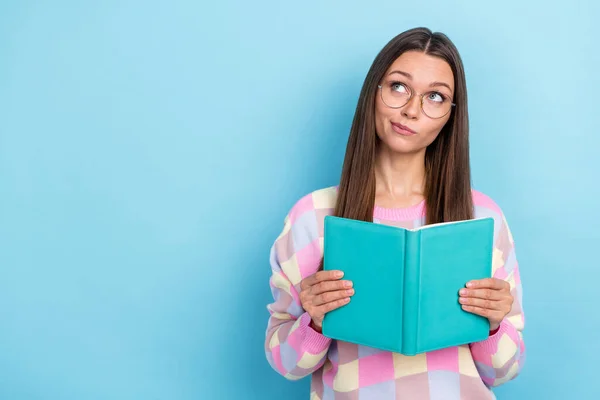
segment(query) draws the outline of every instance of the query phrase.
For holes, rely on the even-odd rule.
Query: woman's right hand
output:
[[[341,279],[343,275],[342,271],[333,270],[328,271],[320,271],[303,279],[300,284],[300,300],[303,308],[311,317],[311,327],[321,333],[323,319],[325,314],[346,304],[350,301],[350,297],[355,294],[351,281]]]

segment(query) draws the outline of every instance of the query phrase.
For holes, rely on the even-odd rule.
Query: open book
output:
[[[410,229],[326,215],[324,225],[324,270],[344,270],[344,279],[352,281],[355,292],[348,304],[325,314],[322,330],[324,335],[331,338],[408,355],[484,340],[489,336],[489,323],[487,318],[464,311],[459,302],[459,291],[470,280],[489,278],[492,273],[494,222],[492,217],[428,225],[418,228]]]

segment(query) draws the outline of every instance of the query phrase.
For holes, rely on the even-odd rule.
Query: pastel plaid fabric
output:
[[[408,399],[422,399],[441,400],[495,399],[493,388],[514,378],[519,374],[525,359],[525,347],[523,338],[524,316],[522,305],[522,287],[512,234],[502,211],[492,199],[483,193],[472,190],[476,217],[493,217],[495,221],[492,276],[509,281],[514,299],[513,308],[496,333],[483,341],[412,356],[403,355],[330,339],[315,331],[309,325],[311,318],[301,305],[299,298],[301,280],[316,272],[323,253],[323,238],[324,216],[333,214],[337,193],[337,186],[317,190],[304,196],[296,202],[284,218],[283,229],[273,244],[270,254],[271,275],[270,284],[273,300],[267,307],[269,312],[265,343],[266,357],[271,366],[286,379],[295,380],[311,376],[310,398],[323,400]],[[373,222],[410,228],[423,225],[425,218],[425,202],[411,207],[391,209],[374,207]]]

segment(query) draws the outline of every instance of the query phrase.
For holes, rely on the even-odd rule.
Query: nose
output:
[[[402,114],[405,118],[415,120],[413,119],[417,119],[420,111],[420,100],[418,96],[413,96],[409,101],[401,110],[402,110]]]

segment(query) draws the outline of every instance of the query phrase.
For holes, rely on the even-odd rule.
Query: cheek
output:
[[[448,117],[441,120],[429,120],[425,126],[424,124],[422,131],[423,135],[423,139],[427,142],[427,145],[431,144],[436,138],[449,119]]]

